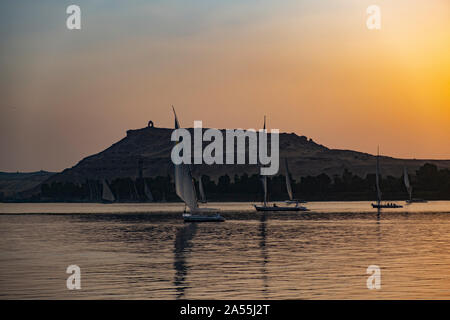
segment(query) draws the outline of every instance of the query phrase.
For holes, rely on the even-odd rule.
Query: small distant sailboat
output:
[[[300,201],[293,199],[292,187],[291,186],[290,176],[287,165],[287,161],[285,158],[286,178],[286,187],[290,200],[286,201],[287,205],[294,204],[296,206],[277,206],[275,203],[271,206],[268,205],[267,198],[268,193],[267,182],[267,176],[265,175],[261,176],[261,180],[263,188],[264,193],[263,206],[254,205],[256,211],[309,211],[306,207],[299,205]],[[264,116],[264,131],[266,128],[266,119]]]
[[[89,179],[87,179],[86,183],[88,187],[89,191],[89,201],[93,201],[94,200],[94,196],[93,189],[91,185],[91,183]]]
[[[377,203],[372,203],[372,207],[377,209],[386,208],[402,208],[403,206],[395,204],[396,203],[385,203],[383,204],[381,199],[382,193],[380,188],[379,179],[379,148],[377,153],[376,168],[376,178],[377,198]]]
[[[291,183],[291,179],[288,165],[287,158],[284,159],[285,166],[285,170],[286,178],[285,176],[286,184],[286,188],[288,193],[289,199],[289,200],[284,201],[288,204],[294,204],[298,205],[300,203],[305,203],[307,202],[303,200],[293,199],[293,195]]]
[[[135,201],[139,201],[139,194],[137,188],[137,181],[132,179],[131,181],[132,187],[132,192],[131,196],[132,195],[131,199],[133,199]]]
[[[201,176],[198,180],[199,186],[200,199],[199,200],[200,203],[207,203],[207,200],[206,195],[204,190],[203,181],[202,183],[202,178]]]
[[[147,201],[152,202],[154,201],[154,199],[151,191],[149,187],[148,188],[148,184],[144,181],[144,193],[147,199]]]
[[[105,203],[111,203],[115,201],[116,200],[114,195],[106,180],[103,180],[102,184],[103,188],[102,193],[102,201]]]
[[[414,203],[426,203],[427,201],[423,199],[413,199],[412,196],[412,191],[413,189],[410,183],[408,173],[406,167],[404,167],[404,183],[406,188],[409,195],[409,199],[405,202],[409,204]]]
[[[190,168],[190,166],[186,164],[180,164],[178,165],[174,165],[175,169],[174,176],[176,193],[189,209],[189,213],[185,211],[183,217],[185,222],[222,222],[226,220],[217,213],[218,209],[206,208],[199,208],[196,193],[195,187]],[[174,108],[173,109],[175,120],[175,129],[181,128],[180,127]],[[216,211],[216,215],[203,215],[203,213],[210,213]]]

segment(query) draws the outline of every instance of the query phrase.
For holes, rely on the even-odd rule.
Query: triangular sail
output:
[[[112,202],[115,201],[115,197],[107,183],[106,180],[103,180],[102,201],[103,200]]]
[[[179,165],[175,165],[175,181],[176,193],[185,203],[189,208],[191,212],[196,210],[198,208],[196,194],[191,174],[189,167],[185,165],[181,164]]]
[[[144,193],[148,200],[148,201],[153,202],[154,200],[152,193],[146,182],[144,180]]]
[[[412,198],[412,186],[410,184],[408,173],[406,167],[404,167],[404,183],[406,188],[409,195],[410,201]]]
[[[189,208],[192,213],[198,208],[197,199],[195,188],[192,177],[191,172],[189,165],[183,164],[174,165],[175,169],[174,175],[176,194],[182,199]],[[180,127],[175,110],[172,105],[175,118],[175,129],[181,128]]]
[[[285,158],[285,162],[286,176],[286,186],[289,197],[289,198],[292,202],[293,198],[293,195],[291,183],[290,174],[289,172],[287,158]]]
[[[203,185],[203,184],[201,176],[198,180],[199,180],[199,185],[200,201],[202,202],[206,202],[207,200],[206,201],[206,196]]]

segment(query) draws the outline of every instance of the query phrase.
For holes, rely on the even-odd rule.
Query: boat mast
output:
[[[262,183],[263,187],[264,195],[263,201],[264,203],[264,207],[268,206],[267,205],[267,192],[268,194],[267,185],[267,176],[265,175],[264,174],[261,178]],[[264,123],[263,130],[266,131],[266,117],[264,114]]]
[[[377,196],[377,202],[379,206],[381,202],[381,192],[379,182],[380,178],[379,177],[379,147],[378,145],[377,151],[376,168],[376,178]]]

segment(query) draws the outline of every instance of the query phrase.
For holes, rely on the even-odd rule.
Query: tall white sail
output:
[[[406,167],[404,167],[404,183],[406,188],[409,195],[410,201],[412,198],[412,186],[410,184],[408,173]]]
[[[190,170],[188,166],[183,164],[175,165],[175,180],[176,194],[182,199],[192,212],[198,208],[196,194],[191,174]]]
[[[111,202],[115,201],[115,197],[107,183],[106,180],[103,180],[102,200]]]
[[[381,201],[382,192],[381,191],[379,181],[380,180],[379,175],[380,175],[379,170],[379,149],[378,151],[376,163],[376,180],[377,196],[379,204]]]
[[[199,180],[199,185],[200,201],[202,202],[206,202],[207,200],[206,201],[206,196],[204,190],[202,179],[201,177],[197,180]]]
[[[176,194],[182,199],[189,208],[191,212],[195,212],[198,207],[196,193],[189,165],[185,164],[175,165],[175,170],[174,174]],[[174,108],[173,109],[175,120],[175,129],[181,128],[180,127]]]
[[[288,165],[287,158],[285,158],[285,162],[286,176],[286,186],[289,197],[289,198],[292,202],[293,198],[293,195],[291,183],[289,169],[288,170]]]
[[[152,193],[146,182],[144,180],[144,193],[148,200],[148,201],[153,202],[154,200]]]

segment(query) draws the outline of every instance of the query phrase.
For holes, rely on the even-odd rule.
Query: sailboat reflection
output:
[[[261,215],[260,222],[260,228],[259,226],[261,239],[260,241],[260,245],[262,256],[262,265],[261,272],[263,284],[262,292],[267,298],[268,290],[268,279],[267,270],[266,266],[268,262],[268,251],[266,245],[266,239],[267,235],[266,226],[266,214],[265,212]]]
[[[186,263],[186,256],[190,251],[193,245],[191,241],[193,239],[197,229],[197,224],[193,223],[189,223],[182,227],[177,230],[174,247],[174,270],[175,268],[174,286],[177,292],[177,299],[183,299],[185,295],[185,291],[188,287],[186,284],[186,279],[189,268]]]

